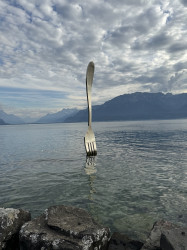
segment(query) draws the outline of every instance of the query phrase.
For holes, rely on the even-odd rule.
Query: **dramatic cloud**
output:
[[[87,64],[91,60],[95,62],[95,73],[93,87],[93,100],[94,104],[102,103],[107,100],[121,94],[139,91],[157,92],[159,91],[176,93],[187,92],[187,79],[186,75],[187,69],[187,33],[186,29],[187,17],[187,4],[186,0],[161,1],[157,0],[94,0],[90,2],[83,0],[79,1],[71,0],[30,0],[1,0],[0,5],[0,102],[4,109],[10,111],[14,106],[14,112],[21,114],[39,115],[49,111],[54,112],[63,108],[72,107],[82,108],[86,106],[85,84],[85,76]]]

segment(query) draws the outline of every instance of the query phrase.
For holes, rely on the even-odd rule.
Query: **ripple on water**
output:
[[[86,160],[83,139],[87,127],[87,123],[75,124],[28,125],[20,126],[5,126],[0,132],[0,200],[1,206],[8,207],[23,208],[31,210],[33,217],[38,215],[51,205],[58,204],[73,205],[87,209],[98,222],[110,227],[114,231],[118,231],[126,233],[133,237],[144,239],[152,226],[153,222],[161,217],[186,226],[186,213],[187,201],[186,197],[187,181],[186,177],[187,163],[187,120],[173,121],[118,122],[108,123],[93,123],[97,142],[98,154],[91,162]]]

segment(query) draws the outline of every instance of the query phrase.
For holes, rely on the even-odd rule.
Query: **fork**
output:
[[[94,63],[92,62],[91,61],[88,65],[86,75],[86,89],[87,95],[88,113],[88,129],[85,135],[84,140],[87,156],[93,156],[97,155],[97,150],[95,136],[91,126],[92,122],[92,112],[91,95],[92,85],[94,73]]]

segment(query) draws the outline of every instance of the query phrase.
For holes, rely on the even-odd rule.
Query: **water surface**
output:
[[[157,220],[163,218],[187,226],[187,216],[185,211],[187,206],[187,180],[186,176],[187,168],[187,120],[169,120],[165,121],[146,121],[93,123],[97,142],[98,154],[95,158],[86,159],[83,138],[87,128],[87,123],[65,124],[27,125],[10,126],[0,126],[0,206],[29,209],[34,217],[38,215],[51,205],[61,204],[78,206],[87,209],[98,222],[110,227],[114,231],[119,231],[144,240],[152,225]]]

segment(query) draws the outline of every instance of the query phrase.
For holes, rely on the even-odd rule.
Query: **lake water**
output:
[[[98,155],[94,158],[86,158],[83,139],[87,129],[87,123],[34,125],[0,126],[0,206],[26,209],[31,211],[33,217],[37,216],[49,206],[59,204],[71,205],[87,209],[94,218],[100,223],[110,227],[112,231],[119,231],[140,239],[144,240],[152,225],[157,220],[163,218],[187,226],[187,216],[186,212],[187,204],[187,180],[186,176],[187,168],[187,120],[165,120],[163,121],[145,121],[94,123],[93,127],[96,136]]]

